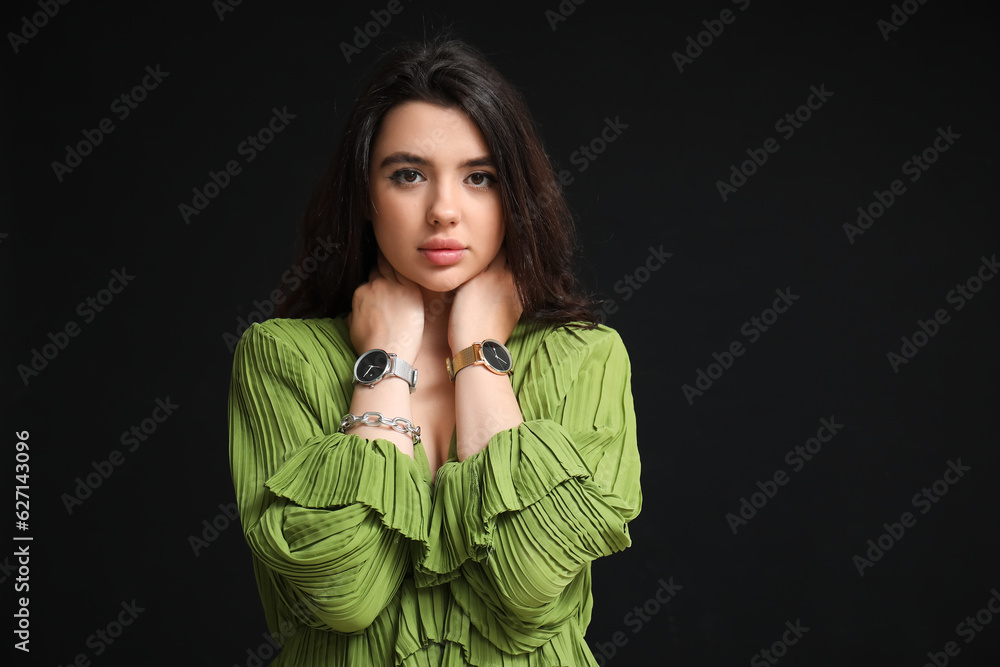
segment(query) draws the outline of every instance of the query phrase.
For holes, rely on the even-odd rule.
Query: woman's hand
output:
[[[491,263],[480,273],[457,288],[450,315],[448,332],[449,344],[453,355],[476,342],[491,338],[505,343],[519,320],[523,309],[515,287],[512,275],[507,267],[504,252],[502,248]]]
[[[418,285],[395,271],[379,250],[376,266],[371,271],[368,282],[361,285],[354,292],[352,303],[352,312],[348,319],[352,343],[359,355],[372,348],[379,348],[396,354],[405,361],[412,364],[419,350],[423,332],[424,316],[423,299]]]

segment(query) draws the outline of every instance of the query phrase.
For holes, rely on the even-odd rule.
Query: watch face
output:
[[[489,366],[498,371],[504,373],[510,371],[512,364],[512,360],[506,348],[496,341],[488,340],[483,342],[481,349],[482,356],[484,360]]]
[[[377,380],[388,369],[388,357],[384,351],[380,350],[372,350],[361,356],[356,364],[355,369],[355,376],[360,382],[367,383]]]

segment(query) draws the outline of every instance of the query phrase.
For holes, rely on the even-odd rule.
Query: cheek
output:
[[[484,217],[491,221],[488,237],[498,250],[500,248],[505,236],[505,228],[502,209],[498,196],[496,201],[490,203],[490,205],[483,211]]]
[[[376,211],[384,227],[402,230],[419,224],[423,219],[423,201],[412,193],[402,193],[389,191],[378,193],[373,197],[374,215]]]
[[[387,213],[391,207],[391,201],[386,195],[373,187],[373,189],[370,195],[369,208],[368,212],[370,220],[378,225],[381,219],[385,219]]]
[[[497,250],[503,247],[503,243],[505,239],[505,233],[506,231],[504,221],[500,216],[497,222],[497,228],[495,234],[495,242]]]
[[[401,204],[398,199],[384,194],[375,193],[372,199],[370,215],[376,238],[380,245],[392,242],[394,238],[404,232],[408,218],[406,207]]]

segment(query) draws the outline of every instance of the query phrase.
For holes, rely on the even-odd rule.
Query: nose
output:
[[[436,183],[434,187],[428,188],[429,199],[427,207],[427,221],[433,225],[454,225],[458,223],[460,216],[455,187],[443,178]]]

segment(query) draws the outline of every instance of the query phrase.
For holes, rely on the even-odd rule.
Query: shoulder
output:
[[[343,317],[335,318],[311,318],[307,319],[291,318],[273,318],[258,324],[253,324],[248,331],[253,330],[282,340],[292,344],[319,338],[334,342],[349,341],[349,332]]]
[[[576,348],[584,348],[624,346],[621,337],[615,329],[603,324],[598,324],[592,327],[584,322],[574,322],[564,325],[551,327],[544,340],[548,344],[564,344]]]
[[[624,343],[616,330],[603,324],[591,325],[584,322],[571,322],[566,324],[557,325],[551,324],[519,323],[511,337],[523,345],[534,348],[536,352],[543,349],[549,350],[558,348],[567,353],[589,353],[601,349],[619,348],[624,352]]]
[[[602,324],[588,328],[584,323],[571,323],[564,325],[548,325],[521,323],[515,330],[508,345],[515,360],[520,359],[522,371],[528,376],[539,379],[555,375],[576,374],[582,367],[597,365],[614,365],[627,372],[629,368],[628,354],[621,336],[615,329]]]
[[[311,365],[340,365],[349,359],[353,363],[354,353],[346,323],[342,317],[334,318],[312,318],[308,319],[276,318],[252,324],[242,335],[236,349],[237,356],[257,355],[264,351],[287,360],[296,357]]]

